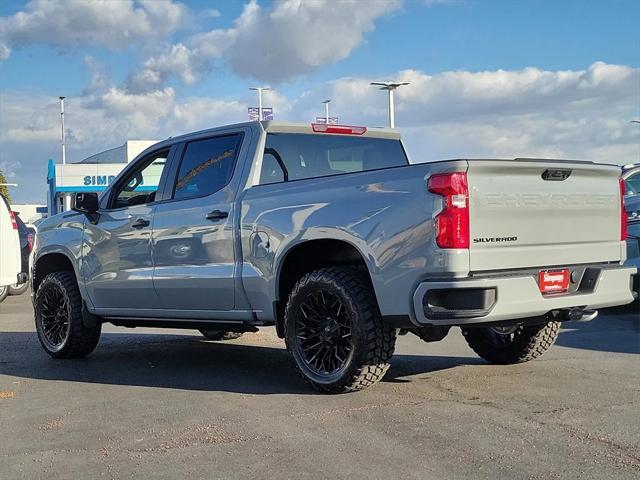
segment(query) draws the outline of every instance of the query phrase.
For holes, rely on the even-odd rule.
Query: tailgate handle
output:
[[[542,179],[548,181],[563,181],[567,179],[573,171],[570,169],[546,169],[542,174]]]

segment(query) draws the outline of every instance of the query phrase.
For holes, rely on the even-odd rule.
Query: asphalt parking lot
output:
[[[140,329],[129,330],[106,325],[98,348],[87,360],[51,360],[40,348],[35,334],[28,295],[8,298],[0,307],[0,478],[23,478],[370,478],[461,479],[640,478],[640,326],[637,314],[606,315],[588,324],[566,324],[556,346],[540,360],[517,366],[491,366],[474,356],[457,330],[443,342],[427,345],[412,335],[400,337],[390,371],[380,384],[363,392],[337,396],[320,395],[309,389],[296,375],[281,342],[270,328],[231,342],[208,342],[193,331]]]

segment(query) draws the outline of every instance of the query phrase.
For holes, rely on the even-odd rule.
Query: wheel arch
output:
[[[344,239],[328,238],[316,238],[297,243],[286,250],[281,257],[277,270],[275,286],[274,306],[277,332],[280,337],[284,336],[283,319],[283,313],[289,293],[297,281],[305,274],[318,269],[333,266],[344,266],[349,265],[358,267],[365,271],[373,289],[372,275],[367,257],[354,243]]]
[[[78,282],[78,273],[75,268],[74,263],[68,254],[60,250],[51,250],[53,251],[44,252],[38,256],[33,265],[32,280],[32,290],[34,295],[35,295],[42,280],[50,273],[61,271],[69,271],[74,275],[80,287],[80,282]],[[82,294],[82,287],[80,289]]]

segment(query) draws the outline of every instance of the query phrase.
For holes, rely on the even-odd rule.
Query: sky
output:
[[[324,113],[323,100],[331,99],[331,112],[342,124],[382,126],[387,122],[386,94],[369,85],[371,81],[394,80],[411,82],[396,92],[396,125],[405,139],[412,162],[451,158],[497,158],[542,157],[580,159],[619,164],[640,162],[640,125],[629,121],[640,118],[640,2],[633,0],[529,1],[513,0],[107,0],[5,0],[0,3],[0,169],[16,187],[10,190],[15,203],[45,202],[47,160],[61,161],[59,96],[65,96],[65,127],[68,163],[136,139],[156,139],[247,120],[247,108],[258,104],[251,86],[270,86],[273,90],[265,94],[265,106],[272,106],[275,119],[307,122]]]

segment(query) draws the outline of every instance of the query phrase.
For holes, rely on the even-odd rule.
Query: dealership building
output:
[[[77,163],[55,164],[53,160],[49,160],[47,179],[48,187],[47,203],[48,211],[52,215],[70,209],[72,195],[77,192],[94,192],[99,193],[106,189],[125,166],[144,150],[158,141],[152,140],[129,140],[124,145],[91,156]]]

